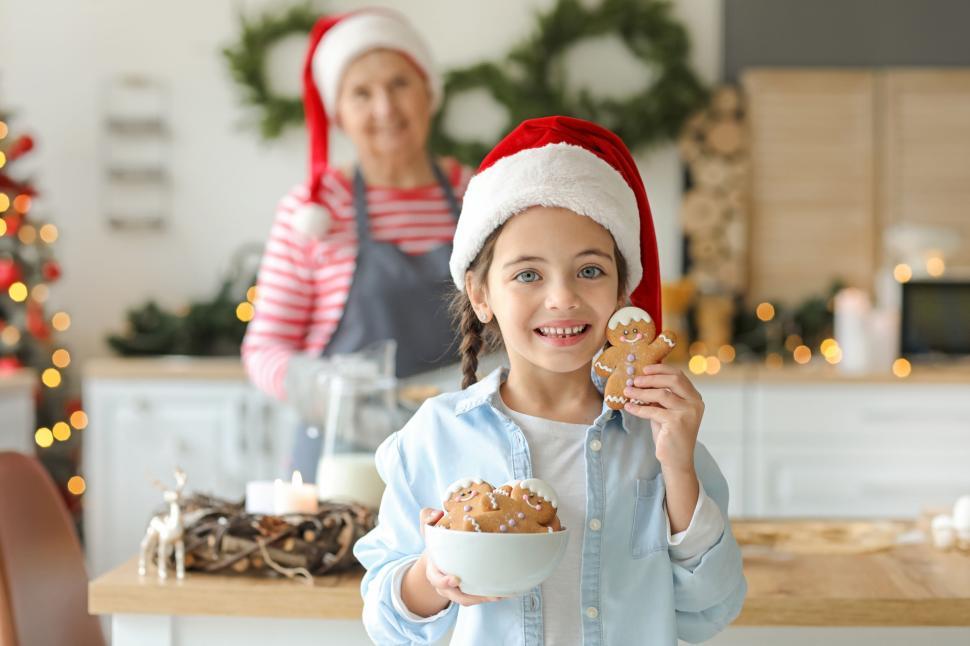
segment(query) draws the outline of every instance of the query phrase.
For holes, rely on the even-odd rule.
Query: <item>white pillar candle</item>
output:
[[[842,358],[838,365],[840,370],[847,373],[863,373],[869,369],[869,338],[868,329],[871,304],[867,293],[857,288],[844,288],[835,295],[834,310],[834,334],[842,353]]]
[[[274,513],[278,515],[295,514],[314,514],[318,511],[317,488],[312,484],[304,484],[299,471],[294,471],[291,482],[287,483],[281,480],[276,480],[274,484]]]
[[[245,510],[250,514],[271,514],[275,513],[274,498],[274,481],[253,481],[246,484]]]
[[[379,508],[384,488],[384,483],[377,471],[372,453],[362,452],[358,453],[339,453],[323,456],[318,464],[317,479],[320,499],[344,502],[355,502],[374,508]]]

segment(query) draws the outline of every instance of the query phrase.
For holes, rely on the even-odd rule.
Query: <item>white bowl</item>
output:
[[[469,595],[508,597],[523,595],[546,579],[555,570],[563,555],[569,538],[568,529],[555,532],[525,533],[512,534],[458,531],[429,525],[425,530],[425,541],[431,561],[443,572],[459,578],[461,591]]]

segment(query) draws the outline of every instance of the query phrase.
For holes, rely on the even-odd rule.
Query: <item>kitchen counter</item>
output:
[[[871,541],[878,532],[868,532],[861,549],[877,550],[859,554],[836,553],[822,545],[818,551],[803,543],[790,546],[754,541],[743,546],[749,591],[741,616],[716,642],[729,644],[733,627],[797,627],[926,626],[970,627],[970,554],[937,551],[925,544],[880,545]],[[174,644],[163,636],[179,634],[179,644],[194,645],[192,634],[213,635],[216,624],[221,638],[235,637],[238,643],[258,643],[264,638],[287,644],[318,643],[323,629],[332,643],[369,643],[359,621],[363,607],[359,593],[361,570],[316,579],[314,587],[291,581],[189,573],[184,580],[159,582],[154,575],[138,578],[135,558],[89,584],[89,611],[94,614],[112,614],[116,646],[132,644]],[[877,523],[816,522],[800,525],[801,521],[735,521],[736,533],[750,538],[772,533],[796,536],[809,525],[823,535],[844,535],[879,527]],[[911,533],[915,523],[896,523],[892,528]],[[835,551],[849,551],[844,544],[835,546]],[[970,635],[960,630],[959,639]],[[146,641],[148,633],[156,638]]]

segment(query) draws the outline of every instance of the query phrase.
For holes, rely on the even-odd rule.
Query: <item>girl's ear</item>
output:
[[[479,285],[474,281],[472,271],[467,271],[465,275],[465,291],[479,319],[483,323],[488,323],[492,318],[492,312],[487,301],[487,293],[484,284]]]

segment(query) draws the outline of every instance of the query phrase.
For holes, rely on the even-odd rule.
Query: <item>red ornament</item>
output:
[[[4,357],[0,357],[0,375],[9,374],[23,367],[23,365],[16,356],[6,356]]]
[[[47,260],[42,267],[42,274],[45,280],[49,282],[55,282],[61,275],[61,269],[59,263],[53,260]]]
[[[7,229],[6,235],[13,237],[18,234],[23,218],[21,214],[14,212],[10,212],[3,218],[6,221]]]
[[[30,334],[41,341],[48,341],[51,337],[51,331],[46,322],[42,306],[34,300],[30,300],[27,305],[26,318],[26,327]]]
[[[13,142],[8,149],[6,154],[8,161],[13,161],[25,154],[33,149],[34,143],[33,139],[27,135],[22,135]]]
[[[0,259],[0,290],[6,291],[12,284],[21,280],[23,276],[20,268],[17,262],[12,258]]]

